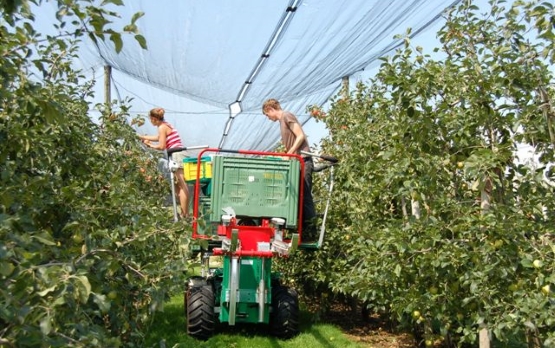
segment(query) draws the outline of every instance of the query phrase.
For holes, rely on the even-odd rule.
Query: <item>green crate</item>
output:
[[[286,228],[297,227],[300,179],[300,162],[293,159],[277,160],[273,158],[261,158],[230,156],[214,156],[213,161],[212,194],[212,206],[211,221],[219,222],[223,213],[223,208],[231,207],[237,216],[242,217],[268,218],[279,217],[286,220]]]
[[[200,198],[199,196],[199,213],[204,215],[207,216],[209,215],[211,208],[211,202],[210,197],[205,196],[201,196]]]
[[[198,204],[199,212],[198,221],[197,219],[198,224],[198,228],[197,232],[199,235],[212,236],[212,237],[217,235],[217,225],[216,225],[210,221],[211,205],[211,201],[210,197],[206,196],[200,196]]]

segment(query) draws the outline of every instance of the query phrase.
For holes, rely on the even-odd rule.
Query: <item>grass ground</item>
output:
[[[290,340],[279,340],[266,333],[266,327],[262,325],[248,325],[231,327],[224,325],[218,327],[216,335],[206,341],[200,341],[190,337],[186,333],[186,328],[183,303],[183,295],[173,297],[167,304],[163,312],[157,313],[152,329],[147,333],[145,347],[175,347],[199,348],[218,347],[245,348],[315,348],[319,347],[332,348],[403,348],[416,347],[411,337],[401,334],[392,334],[372,324],[374,331],[369,328],[352,327],[352,320],[343,320],[332,311],[331,314],[335,320],[322,319],[319,323],[314,323],[314,315],[308,310],[301,308],[300,329],[302,333]],[[336,319],[340,323],[334,323]],[[344,314],[349,316],[349,312]]]
[[[420,347],[411,333],[399,332],[392,325],[377,317],[363,318],[360,312],[356,313],[347,305],[338,301],[329,304],[326,311],[322,311],[320,303],[305,297],[300,299],[301,312],[300,323],[300,334],[291,340],[280,340],[268,335],[265,325],[239,325],[231,327],[226,325],[221,325],[217,328],[215,336],[206,341],[199,341],[187,335],[185,322],[183,294],[179,294],[171,298],[165,305],[164,311],[156,314],[152,328],[146,335],[145,347],[152,348],[199,348],[220,347],[243,348],[314,348],[318,347],[333,348],[413,348]],[[513,337],[506,342],[492,341],[493,347],[504,348],[527,348],[525,337]],[[186,276],[200,275],[200,263],[191,263]],[[211,267],[221,267],[221,261],[218,257],[211,260]],[[440,347],[441,343],[433,346]]]
[[[355,314],[350,307],[339,303],[330,306],[325,315],[321,314],[320,305],[306,298],[300,298],[300,334],[292,339],[288,340],[280,340],[268,334],[266,325],[239,325],[231,327],[223,324],[217,327],[215,336],[206,341],[200,341],[188,336],[186,330],[183,293],[171,298],[165,305],[164,311],[156,314],[151,330],[146,335],[145,347],[154,348],[200,348],[219,347],[242,348],[321,348],[412,348],[417,346],[412,336],[406,333],[399,333],[379,319],[364,320],[360,314]],[[199,275],[201,271],[200,263],[193,262],[189,266],[186,276]],[[221,258],[213,257],[210,262],[210,267],[221,267]]]

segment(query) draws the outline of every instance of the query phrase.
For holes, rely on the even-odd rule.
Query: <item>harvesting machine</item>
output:
[[[185,158],[184,171],[186,181],[194,185],[193,208],[193,238],[197,247],[196,255],[201,258],[201,275],[188,278],[184,301],[188,334],[199,339],[207,339],[215,332],[217,323],[226,323],[231,326],[241,323],[258,324],[267,324],[271,333],[280,338],[291,338],[299,332],[298,299],[296,291],[282,284],[278,273],[272,271],[272,258],[277,257],[287,257],[299,249],[316,249],[322,244],[327,206],[323,217],[318,240],[313,242],[303,241],[302,216],[304,156],[311,156],[326,159],[328,164],[321,164],[315,171],[329,167],[338,160],[331,157],[305,153],[301,156],[280,153],[206,148],[195,158]],[[211,267],[210,258],[219,256],[221,263],[216,267]],[[330,194],[333,185],[328,186]]]

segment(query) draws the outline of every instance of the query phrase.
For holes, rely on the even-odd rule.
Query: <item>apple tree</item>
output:
[[[331,134],[322,144],[323,150],[342,159],[335,172],[335,188],[326,244],[318,253],[293,257],[284,271],[303,280],[308,290],[323,289],[357,299],[371,310],[395,320],[405,327],[416,327],[424,342],[442,342],[448,346],[475,342],[479,329],[486,328],[497,341],[526,340],[537,347],[554,345],[555,312],[553,288],[555,279],[554,211],[555,207],[552,166],[554,141],[553,78],[553,5],[547,2],[493,1],[485,14],[468,0],[449,13],[446,23],[438,33],[441,44],[433,56],[412,45],[408,31],[402,47],[389,57],[384,57],[379,72],[368,82],[358,84],[350,94],[337,96],[323,120]],[[520,149],[528,145],[539,155],[534,163],[524,163]]]
[[[152,320],[153,312],[160,309],[168,295],[180,286],[188,240],[187,227],[173,223],[171,211],[162,205],[163,198],[169,194],[169,185],[156,170],[157,155],[144,151],[132,127],[128,112],[130,100],[110,105],[91,105],[92,83],[72,65],[84,40],[111,39],[120,50],[121,35],[135,35],[140,45],[146,46],[134,23],[141,15],[134,16],[124,29],[110,27],[110,19],[117,14],[95,5],[95,1],[58,1],[55,23],[59,35],[44,35],[35,29],[33,11],[40,11],[43,1],[2,1],[0,36],[0,197],[0,345],[24,347],[49,346],[78,347],[139,345]],[[94,107],[103,115],[94,123],[89,114]],[[103,1],[120,6],[121,0]]]

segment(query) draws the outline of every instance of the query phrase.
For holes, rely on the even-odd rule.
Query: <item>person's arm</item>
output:
[[[168,131],[169,129],[167,125],[163,124],[162,124],[158,126],[158,135],[146,135],[141,137],[144,137],[143,143],[152,149],[159,150],[165,150],[166,148],[166,140],[168,135]],[[153,144],[152,141],[158,142],[158,144]]]
[[[292,122],[288,125],[295,136],[295,141],[291,147],[287,152],[289,154],[296,154],[298,150],[305,140],[306,138],[301,126],[298,122]]]
[[[162,124],[158,126],[158,133],[157,142],[159,142],[155,145],[150,143],[146,144],[151,148],[159,150],[165,150],[166,148],[166,144],[167,134],[169,130],[169,128],[166,124]]]
[[[158,135],[139,135],[139,139],[143,141],[145,140],[152,141],[158,141]]]

